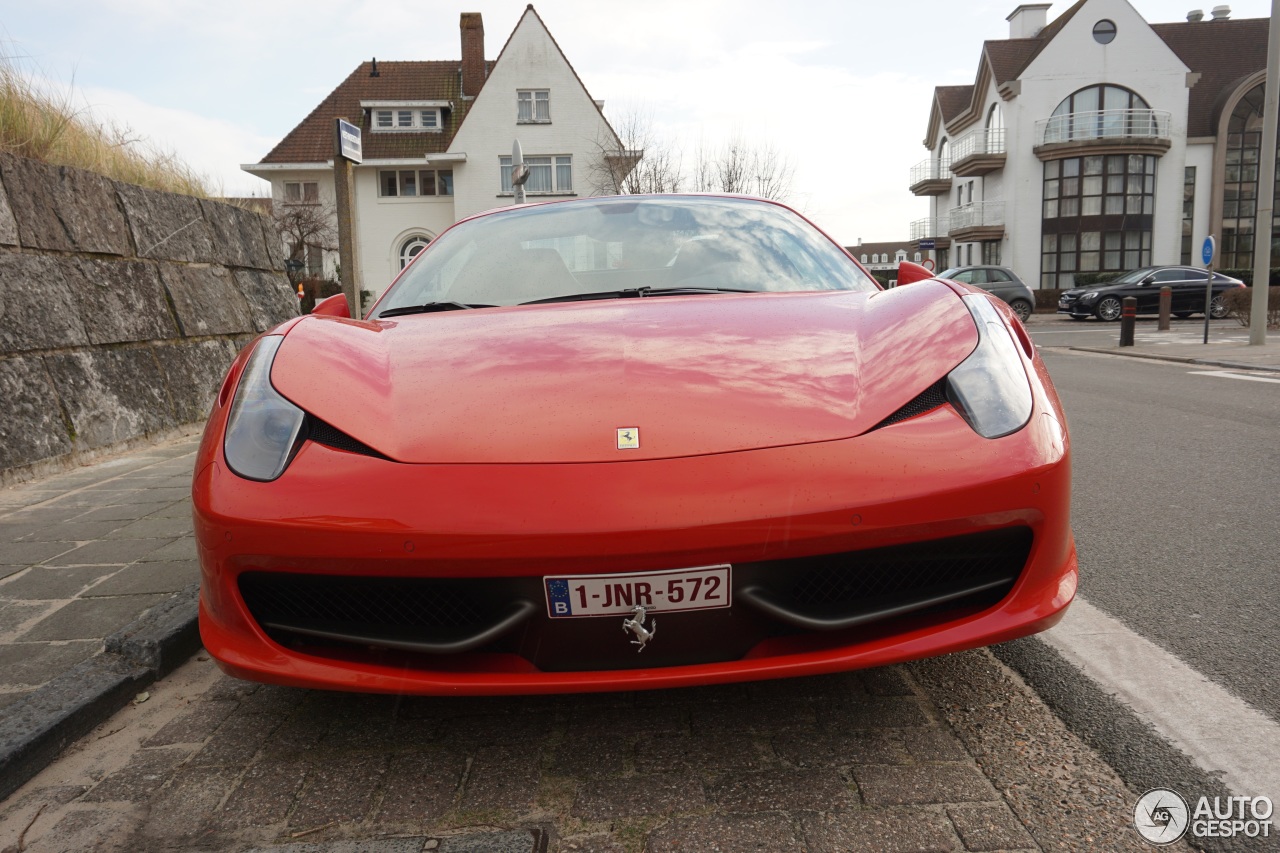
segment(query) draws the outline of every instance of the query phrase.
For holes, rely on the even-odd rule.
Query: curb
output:
[[[1064,348],[1073,351],[1112,355],[1150,360],[1171,362],[1213,367],[1271,372],[1280,372],[1280,365],[1261,365],[1185,356],[1167,355],[1137,352],[1126,352],[1118,348],[1069,346]]]
[[[142,614],[132,624],[106,638],[104,651],[74,667],[8,708],[0,721],[0,800],[5,799],[56,759],[62,750],[126,705],[139,690],[172,670],[200,647],[197,620],[198,584],[192,584]]]

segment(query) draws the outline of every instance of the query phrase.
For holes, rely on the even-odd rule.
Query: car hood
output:
[[[503,463],[627,461],[729,452],[850,437],[869,430],[966,358],[978,343],[975,325],[958,295],[944,283],[926,282],[882,292],[671,296],[433,313],[371,322],[312,316],[292,326],[275,359],[271,379],[278,391],[300,407],[396,461],[419,463]],[[619,450],[618,429],[638,429],[639,448]]]

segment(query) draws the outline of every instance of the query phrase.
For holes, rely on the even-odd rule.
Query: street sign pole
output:
[[[511,178],[514,200],[514,204],[519,205],[525,203],[525,193],[524,186],[529,174],[528,167],[524,164],[521,145],[518,139],[513,142],[512,155],[512,167]]]
[[[1202,247],[1202,259],[1206,266],[1207,274],[1205,296],[1205,312],[1203,344],[1207,344],[1209,335],[1209,324],[1212,306],[1213,261],[1217,243],[1212,235],[1206,237]]]
[[[1274,235],[1274,218],[1275,154],[1277,142],[1277,121],[1280,108],[1280,32],[1277,28],[1277,19],[1280,15],[1280,0],[1272,0],[1267,57],[1267,84],[1264,90],[1261,148],[1255,209],[1256,217],[1254,230],[1253,289],[1251,296],[1250,345],[1265,345],[1269,303],[1270,273],[1272,262]]]
[[[361,302],[362,291],[357,256],[357,246],[354,237],[354,188],[353,165],[362,161],[362,144],[360,128],[338,117],[335,121],[334,173],[336,213],[338,229],[340,282],[347,301],[350,316],[358,319],[364,317]]]

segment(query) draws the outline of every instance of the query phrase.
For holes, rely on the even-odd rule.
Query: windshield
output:
[[[378,313],[401,307],[450,302],[462,305],[504,306],[585,294],[607,295],[640,289],[734,290],[768,292],[819,290],[877,290],[878,285],[825,236],[787,209],[757,200],[693,197],[623,197],[511,209],[460,224],[429,245],[401,277],[378,306]]]

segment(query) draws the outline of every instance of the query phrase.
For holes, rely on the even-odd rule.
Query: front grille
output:
[[[370,456],[386,460],[390,458],[323,421],[309,415],[307,438],[320,444],[347,452]]]

